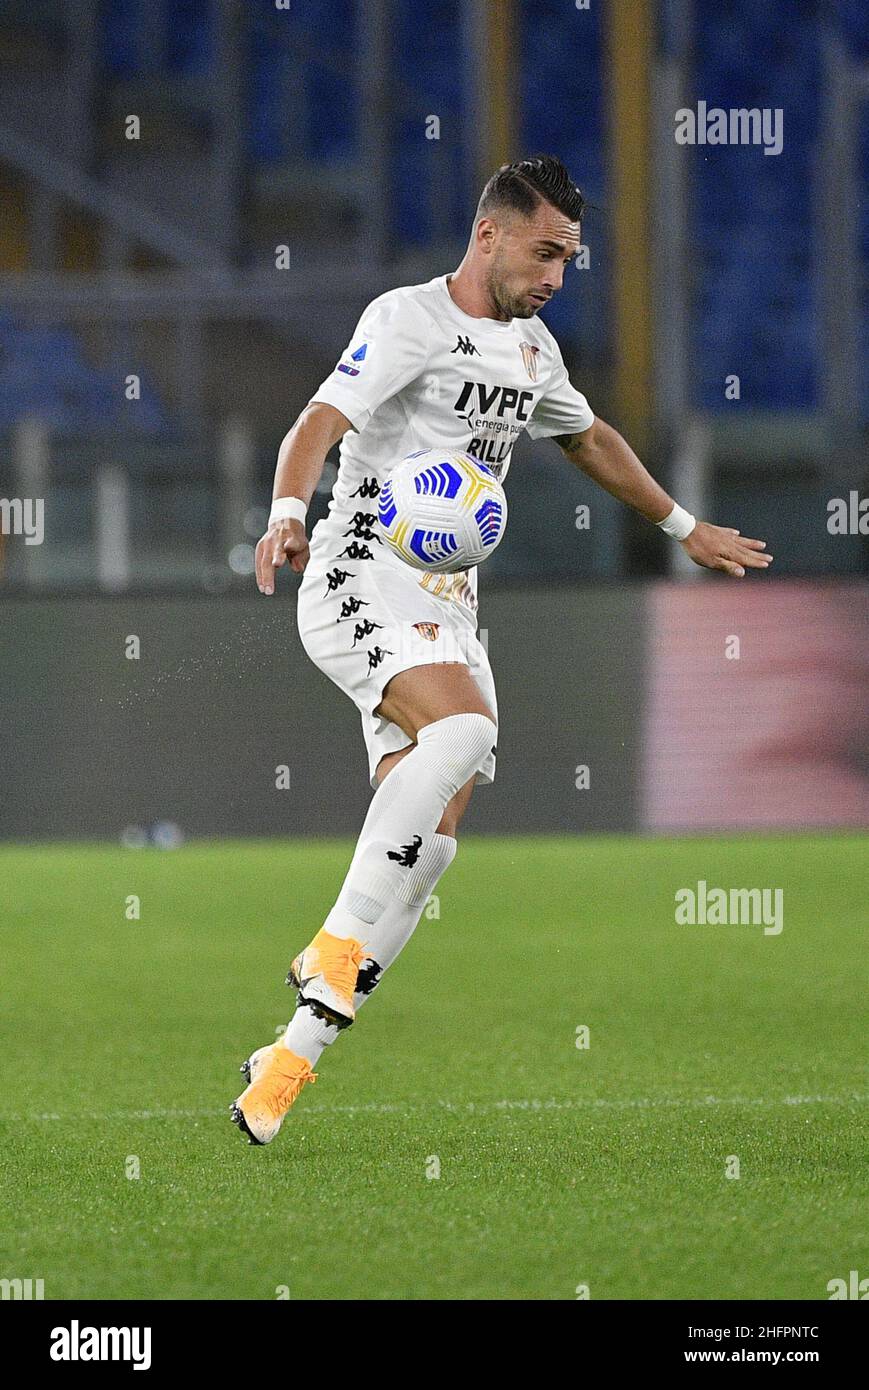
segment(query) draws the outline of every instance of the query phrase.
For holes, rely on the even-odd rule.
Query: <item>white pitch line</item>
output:
[[[730,1106],[744,1108],[788,1106],[866,1104],[869,1096],[853,1092],[849,1095],[798,1095],[768,1098],[726,1097],[666,1098],[642,1097],[638,1098],[516,1099],[456,1103],[442,1100],[424,1103],[404,1102],[385,1103],[375,1102],[352,1105],[306,1105],[298,1113],[303,1116],[332,1115],[430,1113],[479,1114],[521,1111],[535,1113],[589,1109],[632,1110],[665,1108],[686,1109]],[[48,1121],[85,1121],[116,1122],[121,1121],[226,1118],[228,1104],[224,1109],[153,1109],[66,1113],[50,1112],[27,1115],[0,1115],[0,1120],[10,1123],[24,1124]]]

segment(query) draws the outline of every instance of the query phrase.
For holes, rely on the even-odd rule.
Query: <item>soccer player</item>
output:
[[[298,595],[298,631],[309,658],[353,701],[360,713],[374,793],[343,885],[322,926],[292,961],[288,980],[298,991],[297,1009],[282,1038],[255,1051],[242,1068],[250,1084],[231,1108],[233,1119],[254,1144],[271,1142],[325,1049],[346,1028],[413,933],[427,900],[457,851],[456,832],[475,786],[494,779],[498,717],[494,683],[486,653],[476,636],[477,570],[448,575],[414,571],[393,553],[378,531],[376,498],[391,468],[412,450],[433,447],[463,451],[483,461],[503,481],[516,437],[553,438],[569,459],[604,488],[676,539],[697,564],[738,576],[771,563],[763,542],[693,518],[659,486],[618,432],[596,416],[570,381],[558,347],[537,312],[561,287],[564,270],[580,247],[584,198],[557,157],[542,156],[501,167],[481,193],[466,254],[456,272],[382,294],[366,308],[341,359],[305,407],[279,448],[269,528],[256,547],[256,575],[260,593],[273,595],[276,570],[287,564],[303,576]],[[306,538],[305,513],[331,448],[341,439],[340,464],[327,515]]]

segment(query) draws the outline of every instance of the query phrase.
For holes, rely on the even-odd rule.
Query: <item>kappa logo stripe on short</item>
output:
[[[383,629],[385,625],[371,620],[366,617],[363,622],[355,624],[354,635],[352,646],[355,648],[358,642],[368,636],[378,628]]]
[[[356,577],[355,573],[343,570],[339,567],[335,567],[331,572],[326,574],[327,584],[326,597],[331,592],[335,591],[350,577]]]
[[[378,496],[380,492],[380,485],[377,480],[376,476],[365,476],[361,484],[349,496],[354,497],[358,496],[365,499],[374,498]]]
[[[383,649],[378,645],[373,650],[369,650],[367,654],[369,659],[368,666],[368,672],[369,676],[385,659],[387,656],[396,654],[388,649]]]
[[[352,618],[359,610],[361,606],[370,606],[370,602],[359,598],[355,595],[348,595],[342,602],[341,610],[336,622],[345,621]]]
[[[353,622],[353,639],[349,650],[355,651],[359,643],[378,629],[385,630],[385,625],[366,615],[361,622],[353,620],[362,606],[371,606],[370,601],[361,599],[356,595],[348,594],[343,597],[339,614],[335,619],[336,623]],[[349,572],[336,567],[327,574],[327,589],[325,597],[338,590],[348,577],[355,577]],[[365,649],[368,660],[368,675],[384,660],[385,656],[393,653],[378,646],[373,649]],[[357,518],[364,518],[364,514],[357,512]]]
[[[375,558],[375,553],[368,546],[364,544],[360,546],[355,539],[339,553],[338,558],[348,558],[352,560],[369,560]]]
[[[383,539],[373,528],[377,518],[376,514],[357,511],[350,521],[350,526],[343,532],[344,536],[352,535],[357,539],[362,539],[368,541],[373,539],[377,540],[379,544],[383,545]]]

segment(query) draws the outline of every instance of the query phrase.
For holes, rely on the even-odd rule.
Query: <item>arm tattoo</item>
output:
[[[582,435],[578,434],[565,434],[563,435],[554,436],[554,441],[566,454],[570,454],[580,449],[582,445]]]

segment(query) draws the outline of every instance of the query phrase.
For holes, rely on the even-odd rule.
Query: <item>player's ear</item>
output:
[[[496,228],[494,222],[489,218],[485,217],[480,219],[477,225],[476,236],[478,244],[486,253],[492,249],[495,240]]]

